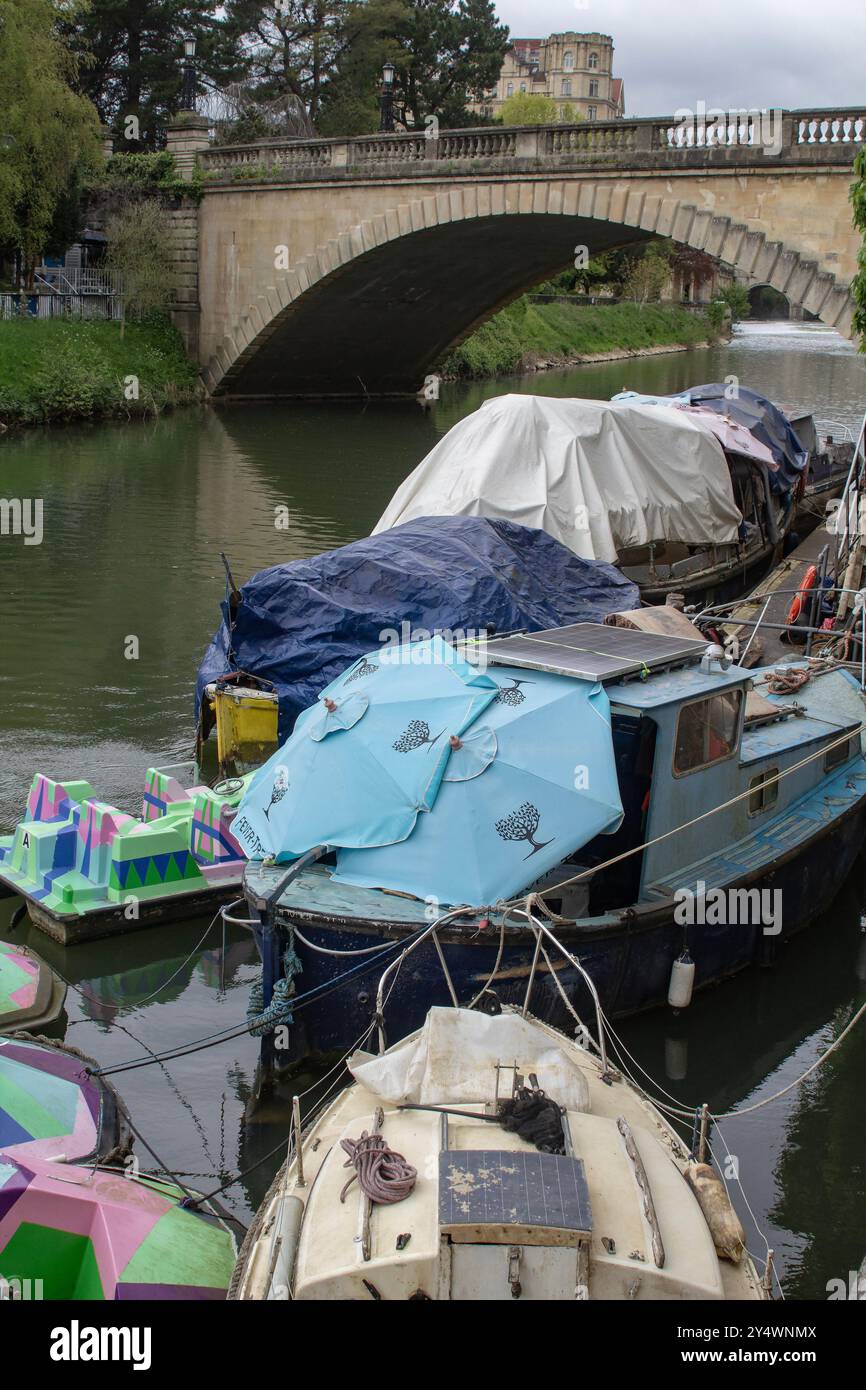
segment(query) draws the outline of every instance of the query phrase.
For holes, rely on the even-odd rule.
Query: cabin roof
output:
[[[659,708],[733,688],[746,688],[753,679],[754,671],[732,665],[727,671],[715,663],[709,673],[697,664],[674,670],[652,673],[644,680],[629,680],[606,684],[605,688],[612,707],[626,707],[639,710]]]

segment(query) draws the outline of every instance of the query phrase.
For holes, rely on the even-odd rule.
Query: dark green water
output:
[[[195,410],[142,425],[104,425],[5,437],[0,443],[0,496],[44,499],[44,540],[26,547],[21,537],[0,536],[0,828],[7,830],[19,818],[33,772],[88,778],[104,799],[133,812],[140,802],[143,768],[192,756],[192,691],[199,657],[216,626],[225,583],[219,552],[227,551],[238,583],[265,566],[344,543],[369,532],[395,488],[445,430],[489,396],[511,390],[605,398],[623,387],[663,393],[735,373],[744,384],[857,427],[866,403],[866,360],[821,328],[762,325],[746,329],[729,347],[600,365],[506,382],[447,387],[429,414],[414,405],[347,407],[239,407],[230,411]],[[723,1111],[772,1094],[803,1071],[866,996],[866,864],[860,864],[837,900],[810,931],[784,949],[774,968],[740,977],[700,999],[679,1019],[659,1013],[621,1026],[628,1048],[680,1100]],[[724,1122],[715,1152],[736,1156],[744,1189],[775,1254],[787,1295],[824,1299],[828,1279],[846,1279],[866,1253],[866,1032],[866,1027],[803,1087],[749,1118]],[[68,995],[69,1040],[107,1064],[156,1052],[240,1024],[258,963],[245,933],[230,933],[223,960],[219,929],[202,920],[63,951],[26,926],[17,930],[81,991]],[[195,1177],[204,1191],[254,1162],[286,1134],[288,1112],[280,1101],[244,1121],[255,1078],[257,1043],[243,1036],[175,1061],[124,1072],[116,1080],[137,1125],[172,1169]],[[244,1219],[256,1208],[278,1162],[275,1157],[227,1194],[226,1203]],[[275,508],[289,507],[289,530],[275,527]],[[129,636],[138,638],[138,660],[124,657]],[[0,934],[9,925],[10,905],[0,901]],[[763,1255],[763,1239],[751,1230],[750,1248]]]

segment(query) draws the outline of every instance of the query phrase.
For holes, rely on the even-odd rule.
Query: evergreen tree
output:
[[[498,80],[509,43],[509,29],[497,21],[493,0],[409,0],[404,19],[395,32],[398,51],[394,59],[396,67],[396,99],[404,101],[415,128],[423,128],[425,117],[435,114],[442,126],[451,128],[480,123],[477,115],[468,111],[468,102],[481,100]]]
[[[178,108],[182,81],[183,45],[185,38],[196,38],[196,70],[201,80],[219,85],[242,75],[246,64],[235,35],[225,21],[219,0],[90,0],[69,25],[69,42],[80,57],[78,88],[93,101],[103,122],[113,129],[119,148],[129,151],[157,148],[162,142],[165,125]]]

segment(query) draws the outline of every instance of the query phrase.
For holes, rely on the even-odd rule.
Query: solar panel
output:
[[[518,636],[490,640],[486,646],[486,658],[491,664],[521,667],[592,680],[610,680],[646,670],[699,659],[706,652],[707,642],[587,622]]]
[[[573,1157],[517,1150],[445,1150],[439,1154],[439,1218],[441,1230],[457,1241],[478,1240],[489,1243],[555,1244],[572,1245],[592,1231],[591,1203],[583,1162]]]

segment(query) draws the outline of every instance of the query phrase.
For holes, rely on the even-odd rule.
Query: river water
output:
[[[450,426],[491,396],[511,391],[604,398],[625,387],[660,394],[731,375],[775,399],[803,406],[857,429],[866,403],[866,359],[821,325],[740,325],[731,345],[493,382],[446,385],[430,412],[415,405],[201,407],[149,422],[36,431],[0,439],[0,496],[43,499],[43,544],[26,546],[22,537],[0,536],[0,829],[8,831],[21,814],[34,769],[56,778],[88,778],[104,800],[134,812],[140,806],[143,768],[191,757],[193,683],[200,656],[216,625],[225,582],[219,551],[226,550],[238,583],[267,565],[311,554],[368,534],[397,485]],[[258,973],[254,947],[242,929],[230,931],[223,947],[220,929],[204,919],[63,951],[26,924],[16,931],[70,981],[67,1039],[106,1064],[146,1057],[150,1064],[115,1076],[136,1124],[168,1167],[209,1190],[261,1159],[288,1130],[285,1098],[253,1106],[258,1043],[244,1035],[167,1063],[151,1055],[243,1023],[248,990]],[[619,1025],[628,1049],[665,1089],[689,1106],[705,1101],[718,1113],[770,1096],[804,1071],[866,996],[866,859],[816,925],[782,950],[773,969],[748,973],[702,996],[680,1017],[658,1013]],[[769,1240],[787,1297],[826,1299],[828,1280],[846,1280],[866,1253],[866,1027],[802,1088],[714,1133],[714,1151],[731,1175],[736,1168],[758,1226],[736,1193],[753,1251],[763,1258]],[[247,1221],[280,1161],[273,1156],[225,1194],[226,1206]],[[0,934],[8,934],[11,905],[0,900]],[[275,527],[275,508],[289,508],[289,530]],[[127,659],[130,636],[138,639],[138,659]]]

